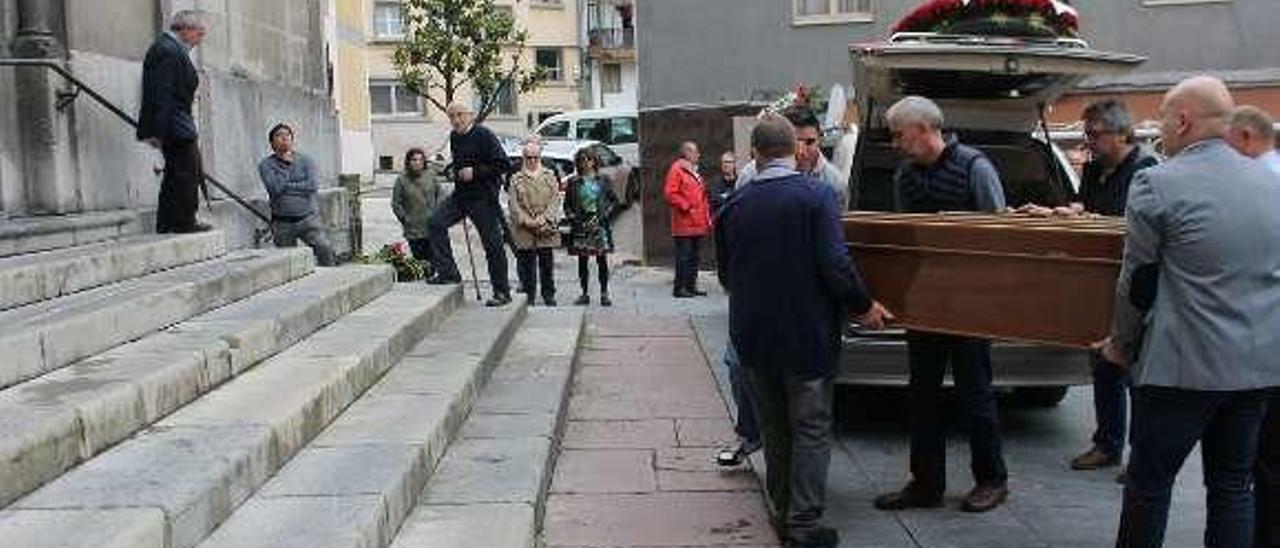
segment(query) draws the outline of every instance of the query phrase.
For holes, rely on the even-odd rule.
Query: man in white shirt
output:
[[[1234,109],[1226,141],[1241,154],[1256,159],[1278,176],[1280,176],[1280,155],[1275,148],[1276,136],[1273,118],[1265,111],[1252,105],[1244,105]]]

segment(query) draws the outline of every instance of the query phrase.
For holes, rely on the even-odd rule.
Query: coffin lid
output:
[[[1092,50],[1080,39],[1047,39],[925,33],[897,33],[887,42],[851,44],[850,50],[860,107],[871,114],[873,126],[885,126],[884,111],[905,95],[920,95],[935,100],[945,113],[947,126],[953,128],[1016,131],[1032,131],[1040,119],[1042,106],[1051,104],[1064,93],[1089,76],[1125,73],[1145,61],[1142,56]]]

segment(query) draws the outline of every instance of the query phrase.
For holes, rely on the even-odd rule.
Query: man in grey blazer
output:
[[[1223,140],[1234,103],[1222,81],[1202,76],[1182,81],[1165,96],[1160,108],[1162,138],[1170,161],[1138,173],[1132,182],[1126,213],[1127,230],[1123,265],[1117,286],[1112,335],[1098,346],[1110,361],[1123,365],[1132,362],[1133,406],[1132,448],[1117,547],[1155,547],[1163,544],[1172,487],[1179,468],[1198,441],[1201,445],[1208,498],[1207,546],[1251,548],[1254,529],[1253,469],[1267,388],[1280,385],[1280,220],[1280,187],[1262,166],[1236,153]]]

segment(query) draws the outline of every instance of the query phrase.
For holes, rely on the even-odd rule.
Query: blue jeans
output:
[[[760,441],[759,427],[756,419],[750,391],[735,348],[730,340],[726,345],[724,353],[724,362],[728,371],[731,391],[737,413],[734,431],[741,439],[748,442],[756,443]]]
[[[908,331],[907,339],[910,367],[909,404],[914,420],[911,442],[911,470],[913,478],[924,489],[941,492],[946,489],[946,420],[949,415],[943,408],[944,398],[942,386],[948,363],[950,363],[957,393],[968,421],[972,471],[976,484],[986,486],[1004,486],[1007,480],[1007,469],[1003,458],[995,394],[991,384],[990,341],[979,339],[932,333]]]
[[[1094,405],[1097,427],[1092,438],[1095,448],[1106,454],[1119,457],[1123,454],[1128,424],[1128,391],[1131,380],[1127,370],[1106,361],[1095,351],[1091,356],[1093,383]]]
[[[1186,458],[1199,441],[1201,446],[1208,515],[1204,537],[1207,548],[1252,548],[1254,532],[1254,495],[1252,485],[1259,431],[1266,405],[1264,391],[1212,392],[1150,386],[1133,388],[1133,424],[1130,459],[1119,532],[1116,544],[1117,548],[1155,548],[1163,545],[1174,481]]]

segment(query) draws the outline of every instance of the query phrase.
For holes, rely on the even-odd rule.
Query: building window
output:
[[[622,72],[620,64],[611,64],[607,63],[602,65],[601,70],[601,78],[602,92],[610,94],[620,93],[623,91],[622,86]]]
[[[531,0],[531,7],[563,9],[564,5],[563,0]]]
[[[403,35],[403,28],[402,5],[395,1],[379,1],[374,4],[374,37],[381,39],[400,39]]]
[[[874,0],[793,0],[793,20],[796,25],[817,24],[833,24],[855,22],[873,22],[873,4]]]
[[[540,48],[535,51],[535,61],[537,65],[545,70],[549,81],[558,82],[563,81],[564,77],[562,66],[562,53],[560,49]]]
[[[394,170],[394,160],[393,156],[387,155],[380,155],[378,161],[379,171],[390,171]]]
[[[411,92],[398,82],[392,81],[374,81],[369,83],[369,90],[371,102],[371,113],[376,116],[406,116],[421,115],[423,111],[421,98]]]
[[[516,94],[512,92],[512,88],[510,82],[503,82],[500,86],[491,111],[491,115],[506,117],[513,117],[518,115],[518,111],[516,98]],[[478,110],[483,108],[482,98],[474,97],[474,107]]]

